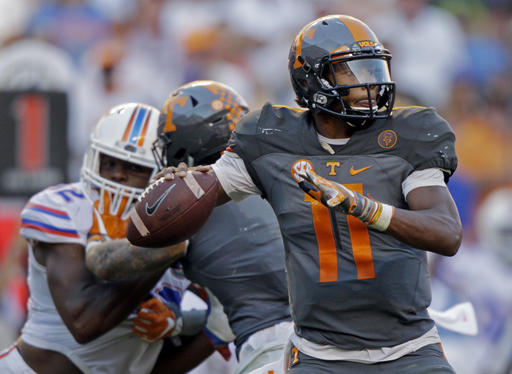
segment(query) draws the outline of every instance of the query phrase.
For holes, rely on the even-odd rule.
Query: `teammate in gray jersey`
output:
[[[284,249],[277,220],[269,204],[257,196],[253,196],[238,204],[231,202],[216,208],[202,229],[190,239],[186,257],[182,261],[186,277],[192,281],[208,288],[222,303],[236,338],[237,355],[239,360],[238,373],[246,373],[267,363],[279,360],[288,337],[292,329],[284,264]],[[248,112],[246,101],[230,87],[214,81],[196,81],[178,88],[169,97],[161,111],[159,130],[159,140],[154,150],[161,166],[176,166],[185,159],[189,166],[216,162],[225,148],[231,133],[240,117]],[[114,264],[114,257],[100,262],[93,258],[102,254],[90,252],[87,257],[93,271],[100,275],[112,277],[119,267]],[[134,269],[123,267],[122,272],[129,275]],[[216,341],[217,347],[223,343]]]
[[[462,230],[458,211],[445,184],[456,168],[455,137],[449,125],[431,108],[394,108],[395,85],[391,80],[389,66],[391,55],[379,42],[372,30],[358,19],[344,15],[331,15],[316,20],[305,26],[293,42],[289,57],[289,69],[298,104],[306,109],[266,105],[261,110],[249,113],[238,123],[225,153],[214,165],[196,170],[214,172],[219,181],[218,204],[231,199],[238,201],[252,194],[259,194],[268,200],[278,219],[285,246],[291,310],[295,325],[288,366],[290,373],[454,373],[442,351],[437,330],[427,311],[431,299],[426,250],[452,257],[460,246]],[[162,171],[159,175],[184,177],[186,165]]]

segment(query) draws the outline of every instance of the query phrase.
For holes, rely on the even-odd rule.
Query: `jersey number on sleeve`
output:
[[[85,195],[81,192],[74,188],[67,185],[58,185],[51,188],[54,192],[61,196],[67,203],[71,202],[75,199],[73,198],[84,199]]]
[[[338,280],[337,250],[332,228],[329,209],[307,194],[305,194],[304,201],[311,203],[313,221],[318,244],[320,276],[319,282],[330,282]],[[357,279],[364,279],[375,278],[374,268],[368,229],[360,220],[353,216],[347,215],[348,225],[353,255],[357,271]],[[359,193],[363,194],[363,188],[362,184],[345,184],[344,186]]]

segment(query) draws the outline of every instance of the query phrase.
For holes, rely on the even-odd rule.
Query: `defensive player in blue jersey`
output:
[[[427,311],[431,298],[426,252],[430,251],[446,256],[453,256],[460,246],[462,231],[459,215],[446,183],[456,169],[455,136],[447,122],[432,108],[414,107],[394,108],[395,85],[390,76],[391,54],[381,45],[373,31],[362,21],[346,15],[330,15],[316,20],[305,26],[293,41],[289,57],[289,72],[300,109],[267,104],[260,110],[252,112],[239,121],[225,153],[211,168],[219,180],[219,204],[231,199],[238,201],[252,194],[259,194],[269,201],[279,222],[286,250],[286,265],[292,315],[295,324],[289,362],[289,373],[454,373],[443,353],[438,332]],[[183,176],[186,165],[162,171],[160,175]]]

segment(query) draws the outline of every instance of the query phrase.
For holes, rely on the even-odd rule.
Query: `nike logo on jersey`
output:
[[[145,207],[147,215],[150,216],[154,214],[165,198],[176,185],[177,184],[173,184],[159,196],[157,200],[150,206],[149,206],[147,202]]]
[[[354,166],[351,166],[350,171],[349,171],[352,176],[356,175],[362,172],[371,168],[372,168],[372,165],[358,169],[354,169]]]

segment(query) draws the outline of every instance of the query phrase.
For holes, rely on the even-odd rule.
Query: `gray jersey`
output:
[[[319,142],[311,116],[308,111],[265,105],[261,111],[252,112],[239,122],[229,145],[243,160],[252,179],[272,206],[280,224],[285,246],[291,307],[298,335],[316,343],[333,345],[349,350],[394,346],[422,335],[434,325],[426,310],[431,298],[425,251],[415,249],[384,233],[369,229],[356,218],[328,209],[304,193],[298,186],[300,179],[296,172],[302,168],[312,168],[320,175],[382,202],[404,209],[408,208],[402,192],[402,183],[413,171],[436,167],[444,171],[446,181],[456,167],[457,161],[454,149],[454,135],[448,124],[431,109],[411,108],[395,110],[392,118],[376,121],[370,126],[355,132],[347,144],[328,151]]]
[[[277,220],[269,204],[258,196],[252,196],[240,203],[230,202],[215,208],[205,225],[190,240],[187,255],[183,262],[186,277],[193,281],[209,288],[218,298],[223,305],[232,329],[236,336],[235,343],[238,349],[252,333],[286,320],[290,320],[289,304],[284,262],[284,250]]]

